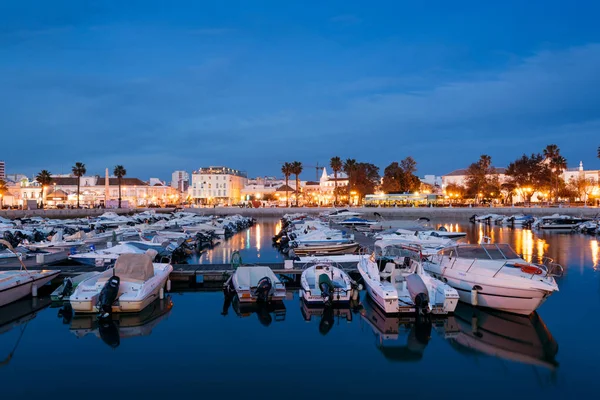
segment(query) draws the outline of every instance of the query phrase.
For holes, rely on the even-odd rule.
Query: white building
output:
[[[1,160],[0,161],[0,179],[6,179],[5,168],[5,162]]]
[[[244,172],[226,167],[220,166],[201,168],[192,173],[191,185],[188,189],[188,195],[198,204],[220,204],[227,205],[236,204],[242,201],[242,191],[246,185],[247,178]]]
[[[172,177],[170,185],[174,188],[177,189],[182,192],[187,191],[187,190],[189,186],[189,176],[188,172],[184,171],[175,171],[172,173]]]

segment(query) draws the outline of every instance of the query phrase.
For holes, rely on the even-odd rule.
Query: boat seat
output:
[[[395,264],[392,262],[388,262],[387,264],[386,262],[385,268],[380,272],[380,276],[382,279],[386,279],[390,278],[395,268]]]

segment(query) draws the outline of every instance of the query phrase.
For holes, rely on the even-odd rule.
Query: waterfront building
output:
[[[186,192],[189,186],[189,173],[185,171],[173,171],[171,179],[170,186],[182,192]]]
[[[334,173],[327,174],[327,168],[324,166],[319,182],[320,193],[318,197],[318,204],[325,206],[333,204],[335,198],[334,193],[336,185],[336,178]],[[339,171],[337,175],[338,201],[343,202],[347,201],[347,193],[346,193],[349,182],[348,176],[343,172]]]
[[[247,177],[245,172],[222,166],[213,166],[198,169],[192,173],[191,184],[188,190],[188,195],[194,203],[206,205],[229,205],[236,204],[244,200],[242,192],[247,182]]]
[[[14,206],[27,207],[28,201],[34,200],[39,204],[43,202],[49,207],[69,207],[77,204],[77,177],[66,175],[52,175],[52,184],[45,188],[45,198],[42,198],[42,188],[36,180],[25,177],[16,182],[10,181],[9,190],[12,197],[11,202],[6,205]],[[181,201],[179,191],[152,177],[148,183],[137,178],[123,177],[121,188],[122,207],[126,208],[130,207],[163,206],[177,204]],[[108,177],[108,199],[106,189],[106,177],[94,176],[84,176],[80,178],[80,205],[84,207],[94,207],[101,206],[109,208],[114,208],[118,206],[118,177]]]
[[[1,160],[0,161],[0,179],[6,179],[5,166],[5,162]]]

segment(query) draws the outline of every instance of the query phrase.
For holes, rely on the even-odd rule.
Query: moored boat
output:
[[[492,308],[514,313],[526,315],[530,314],[534,311],[552,294],[559,290],[554,277],[562,274],[562,267],[549,259],[542,265],[527,262],[518,256],[508,244],[497,244],[485,243],[481,244],[457,245],[448,247],[429,257],[423,263],[424,269],[457,290],[461,301],[472,305]]]

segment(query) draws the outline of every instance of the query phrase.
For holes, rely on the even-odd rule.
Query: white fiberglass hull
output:
[[[441,274],[426,263],[424,266],[425,270],[431,273],[435,276],[444,280],[447,284],[456,289],[459,295],[460,301],[475,306],[485,307],[522,315],[528,315],[535,311],[547,298],[552,292],[534,288],[529,289],[525,288],[514,288],[499,286],[494,286],[484,281],[468,278],[464,273],[460,276],[454,276],[447,273]],[[478,286],[477,292],[473,293],[474,286]]]
[[[159,297],[160,288],[164,288],[172,270],[172,266],[162,264],[161,269],[155,268],[155,275],[149,280],[143,283],[142,287],[138,286],[138,290],[122,293],[123,288],[127,286],[127,281],[121,281],[118,298],[112,306],[112,313],[140,312]],[[76,313],[95,313],[99,311],[97,306],[103,285],[97,286],[88,284],[87,280],[80,283],[70,298],[70,302],[73,309]],[[89,278],[91,280],[98,280],[112,276],[113,272],[111,268],[97,276]]]
[[[29,274],[23,271],[20,275],[22,276],[22,279],[15,281],[9,281],[5,279],[4,274],[0,274],[0,307],[9,304],[27,296],[32,293],[32,286],[35,284],[38,288],[44,285],[50,281],[60,273],[60,271],[36,271]]]

